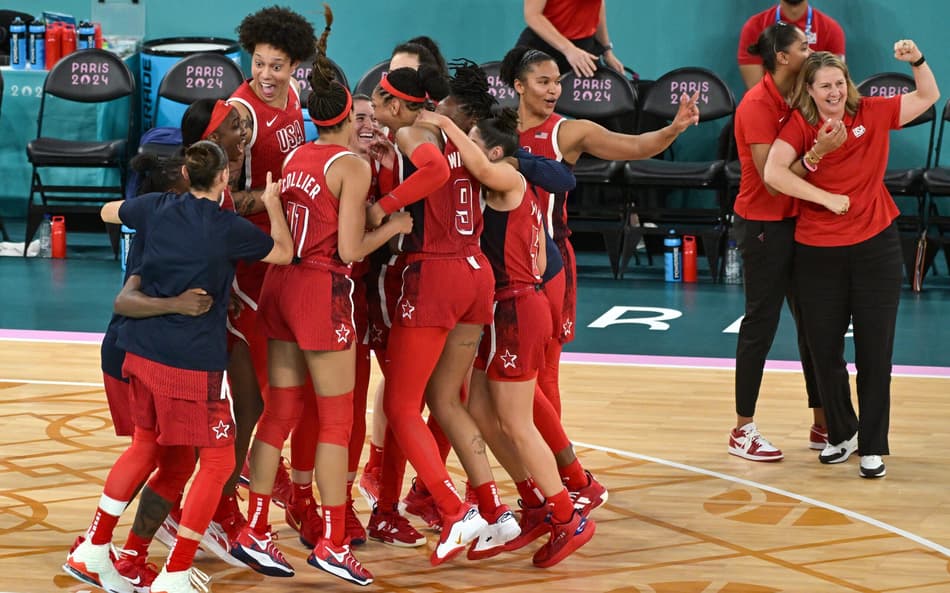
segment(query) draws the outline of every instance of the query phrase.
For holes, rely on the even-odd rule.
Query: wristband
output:
[[[611,42],[607,42],[609,43],[604,44],[605,52],[608,51],[612,51],[614,48],[614,44]]]
[[[816,172],[818,168],[816,164],[810,164],[804,155],[801,160],[802,165],[807,171],[812,172]]]
[[[918,67],[924,64],[926,60],[924,55],[922,53],[921,56],[917,61],[911,63],[912,68],[913,67]]]

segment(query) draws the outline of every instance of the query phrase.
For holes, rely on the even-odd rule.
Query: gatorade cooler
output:
[[[172,66],[183,58],[195,53],[210,52],[222,54],[233,60],[240,68],[241,64],[241,52],[239,44],[234,40],[210,37],[183,37],[179,38],[165,38],[148,41],[143,44],[140,59],[142,132],[158,125],[178,127],[181,121],[181,117],[187,107],[170,101],[163,101],[159,114],[155,110],[159,87],[164,76]]]

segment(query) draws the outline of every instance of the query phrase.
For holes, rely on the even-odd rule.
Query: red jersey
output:
[[[413,229],[410,235],[399,235],[398,249],[407,253],[421,253],[435,255],[472,255],[478,251],[483,224],[481,209],[478,203],[481,187],[480,183],[472,177],[463,164],[457,147],[443,135],[445,144],[443,153],[450,167],[450,176],[447,182],[428,196],[405,207],[413,219]],[[400,154],[397,148],[398,173],[400,181],[405,179],[416,170],[407,156]]]
[[[281,199],[294,243],[294,255],[303,262],[313,261],[331,265],[346,266],[338,254],[339,197],[332,194],[327,186],[326,173],[331,165],[339,158],[350,155],[359,157],[343,146],[310,142],[294,150],[288,158],[284,167],[281,182]]]
[[[747,20],[741,31],[738,49],[738,64],[744,65],[762,64],[762,57],[748,53],[748,47],[757,43],[759,37],[763,31],[780,20],[796,26],[806,33],[808,39],[809,47],[814,51],[828,51],[834,54],[845,55],[845,36],[842,28],[835,20],[810,6],[799,20],[792,22],[785,15],[780,13],[780,7],[776,5],[754,15]]]
[[[563,156],[559,148],[557,140],[560,125],[566,119],[557,114],[553,114],[537,126],[521,131],[519,140],[523,148],[529,152],[554,160],[562,162]],[[544,215],[547,232],[557,243],[563,241],[572,234],[567,223],[566,192],[554,194],[545,192],[538,192],[542,201],[538,204]]]
[[[496,291],[506,288],[521,285],[535,285],[541,283],[541,274],[538,264],[538,257],[540,249],[540,232],[542,228],[542,212],[534,198],[535,191],[528,191],[527,186],[521,204],[512,211],[496,211],[487,200],[483,211],[484,223],[484,230],[481,240],[481,249],[491,264],[494,273]]]
[[[901,95],[891,97],[862,97],[855,116],[846,115],[843,119],[848,133],[846,142],[834,151],[824,156],[816,172],[809,172],[806,181],[831,193],[847,195],[850,199],[849,211],[844,215],[838,215],[815,203],[802,201],[794,239],[803,244],[822,247],[854,245],[875,236],[890,225],[899,212],[883,181],[888,159],[889,131],[900,127],[899,120]],[[810,125],[798,111],[794,111],[789,122],[780,133],[779,138],[788,143],[801,154],[814,144],[820,124]]]
[[[603,0],[547,0],[542,13],[566,39],[573,40],[587,38],[594,35],[597,28]]]
[[[766,72],[763,78],[747,92],[738,106],[735,116],[735,134],[739,160],[741,165],[741,178],[739,191],[734,208],[736,213],[748,220],[778,221],[798,214],[798,201],[782,194],[771,195],[766,189],[752,159],[751,144],[771,145],[790,116],[791,108],[779,92],[770,73]]]

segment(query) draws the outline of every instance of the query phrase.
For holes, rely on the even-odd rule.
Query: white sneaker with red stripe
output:
[[[66,573],[81,581],[102,589],[109,593],[133,593],[133,585],[118,573],[110,558],[111,544],[94,545],[88,536],[69,554],[63,568]]]
[[[754,422],[750,422],[739,428],[735,428],[730,432],[728,450],[730,454],[753,461],[771,462],[781,460],[784,456],[781,450],[772,445],[765,437],[760,434]]]

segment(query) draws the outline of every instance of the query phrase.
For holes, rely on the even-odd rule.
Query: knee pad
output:
[[[318,443],[338,445],[342,447],[348,447],[353,423],[353,392],[351,391],[345,394],[337,396],[317,396],[317,403],[319,419]]]
[[[258,423],[256,438],[261,441],[278,449],[282,448],[288,436],[300,417],[306,392],[303,385],[290,387],[270,387],[270,392],[265,402],[264,411]]]

